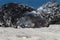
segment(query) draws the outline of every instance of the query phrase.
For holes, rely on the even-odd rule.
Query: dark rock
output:
[[[48,19],[50,24],[56,24],[60,22],[60,4],[59,4],[55,2],[48,2],[48,3],[42,6],[42,10],[41,7],[39,8],[41,9],[37,9],[41,11],[39,12],[45,15],[41,15]]]
[[[3,24],[4,23],[3,25],[7,26],[11,26],[15,25],[16,27],[16,22],[17,22],[19,18],[23,17],[25,12],[30,12],[36,9],[33,8],[22,4],[14,3],[7,3],[9,4],[5,4],[0,8],[2,9],[1,14],[2,12],[1,17],[3,17],[3,22],[4,20]],[[2,16],[2,14],[3,14],[3,15]]]

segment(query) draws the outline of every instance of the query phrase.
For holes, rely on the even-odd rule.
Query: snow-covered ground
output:
[[[44,27],[46,28],[22,28],[18,29],[12,28],[9,27],[9,28],[0,27],[0,40],[60,40],[60,25],[52,25],[48,28]]]

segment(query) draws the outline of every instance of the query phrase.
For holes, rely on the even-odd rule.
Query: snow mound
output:
[[[52,25],[48,28],[47,27],[43,28],[22,28],[18,29],[12,28],[4,28],[0,27],[0,40],[60,40],[60,25]]]

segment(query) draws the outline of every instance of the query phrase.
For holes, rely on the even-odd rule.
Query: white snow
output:
[[[17,29],[8,27],[9,28],[0,27],[0,40],[60,40],[60,25],[51,25],[51,26],[47,28],[48,27],[40,28],[21,28]]]

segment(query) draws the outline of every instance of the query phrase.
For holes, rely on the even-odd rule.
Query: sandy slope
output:
[[[1,26],[0,31],[0,40],[60,40],[60,25],[53,25],[48,28],[37,28],[33,29],[31,28],[27,29],[29,28],[21,29],[23,28],[18,29],[12,28],[2,28]]]

